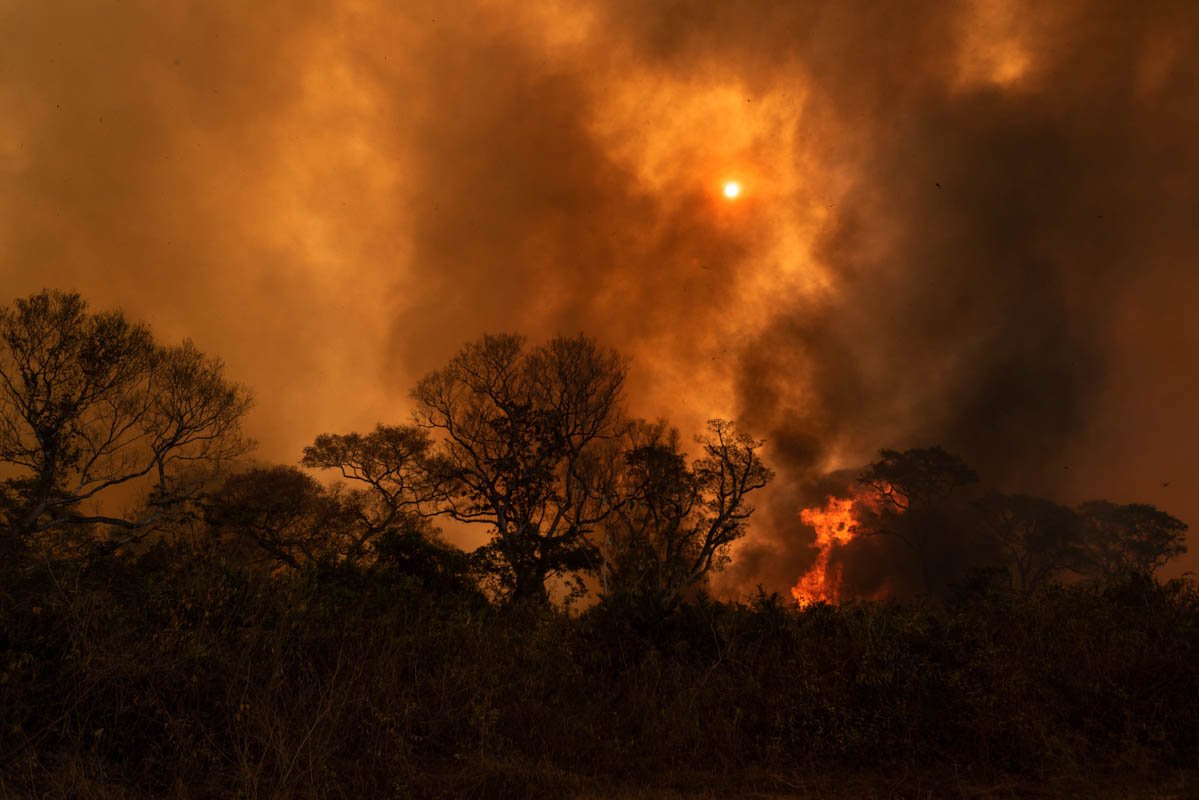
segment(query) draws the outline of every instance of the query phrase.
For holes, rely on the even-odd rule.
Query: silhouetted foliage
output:
[[[977,474],[956,456],[934,446],[903,451],[881,450],[880,459],[866,466],[857,481],[872,492],[876,500],[866,518],[859,522],[862,531],[868,535],[894,536],[914,553],[919,565],[923,587],[926,592],[937,588],[934,578],[937,557],[954,546],[950,539],[955,533],[952,501],[957,490],[979,481]]]
[[[1081,519],[1070,509],[1045,499],[1023,495],[1008,495],[993,493],[979,499],[975,504],[979,514],[979,528],[983,535],[998,546],[1013,587],[1019,592],[1030,592],[1044,587],[1067,572],[1080,570],[1084,557],[1084,531]]]
[[[340,492],[328,490],[307,474],[293,467],[275,466],[253,469],[232,475],[206,501],[206,519],[217,533],[226,533],[252,544],[271,560],[293,568],[334,560],[357,548],[360,537],[358,516],[343,500]]]
[[[978,481],[978,475],[956,456],[934,446],[903,451],[885,450],[880,451],[881,458],[867,466],[858,479],[859,483],[871,488],[893,509],[904,514],[932,511],[940,507],[960,488]]]
[[[1104,501],[1092,501],[1080,505],[1079,512],[1085,527],[1085,543],[1082,571],[1091,576],[1109,580],[1122,578],[1130,574],[1150,576],[1171,559],[1186,552],[1185,539],[1186,524],[1153,506],[1145,504],[1120,505]]]
[[[5,309],[0,456],[19,475],[0,484],[0,795],[81,797],[618,796],[694,774],[776,792],[793,789],[792,777],[855,768],[899,775],[921,770],[1033,782],[1075,769],[1192,768],[1199,743],[1199,592],[1192,581],[1159,582],[1155,572],[1184,550],[1185,524],[1152,506],[1090,502],[1073,511],[1041,498],[994,493],[963,503],[975,473],[941,448],[883,452],[861,475],[861,525],[917,553],[927,590],[934,573],[943,590],[909,602],[796,605],[760,590],[748,603],[715,601],[705,593],[706,577],[725,562],[754,512],[746,498],[772,480],[755,439],[713,419],[691,459],[668,424],[626,423],[618,406],[625,367],[615,354],[580,336],[527,350],[519,336],[485,337],[416,387],[419,426],[381,426],[369,434],[320,435],[304,454],[304,467],[337,470],[346,483],[323,484],[294,466],[255,466],[223,478],[189,465],[222,463],[246,448],[237,431],[247,396],[192,347],[161,348],[119,314],[89,315],[78,296],[42,293]],[[149,531],[185,503],[204,509],[192,525],[205,535],[140,538],[135,546],[31,549],[15,545],[37,531],[101,540],[105,525]],[[548,578],[593,569],[598,562],[602,602],[574,614],[546,602]],[[142,477],[153,486],[150,499],[132,516],[83,513],[80,504]],[[430,520],[438,512],[491,527],[491,542],[472,555],[443,542]]]
[[[350,491],[343,499],[343,505],[356,517],[355,531],[347,542],[346,557],[359,556],[371,540],[410,517],[432,512],[432,504],[439,495],[435,479],[430,474],[427,463],[431,442],[428,431],[415,426],[379,426],[369,434],[321,434],[304,452],[302,463],[306,467],[338,471],[343,478],[366,488],[359,491]]]
[[[0,777],[5,791],[31,795],[161,797],[187,787],[188,796],[572,796],[620,796],[622,787],[660,786],[681,773],[741,782],[748,773],[780,777],[848,770],[963,773],[989,785],[1052,778],[1064,770],[1186,766],[1195,759],[1199,687],[1199,601],[1192,584],[1159,585],[1142,577],[1099,591],[1086,585],[947,605],[852,604],[801,609],[762,593],[749,604],[702,601],[681,606],[671,625],[641,632],[615,607],[600,605],[574,618],[549,609],[492,610],[477,598],[437,584],[441,561],[422,536],[382,535],[378,567],[344,562],[267,575],[230,570],[215,554],[159,546],[137,557],[98,554],[89,561],[0,565]],[[762,789],[784,792],[787,784],[767,783]]]
[[[0,309],[0,461],[19,473],[5,482],[5,509],[10,527],[21,537],[71,526],[101,524],[133,531],[145,530],[194,496],[205,480],[202,468],[245,454],[251,444],[240,436],[240,421],[251,403],[246,389],[225,379],[221,362],[202,354],[189,342],[169,348],[156,344],[147,327],[129,322],[120,311],[91,313],[80,295],[46,290]],[[123,515],[86,511],[83,504],[97,502],[122,485],[149,488],[148,499],[134,514]]]
[[[430,464],[437,482],[447,492],[443,511],[460,522],[487,524],[493,539],[478,555],[480,564],[498,579],[499,591],[513,599],[547,600],[546,579],[590,566],[587,534],[610,513],[614,498],[602,488],[609,475],[598,445],[619,435],[622,426],[618,404],[626,370],[619,356],[584,337],[558,338],[528,351],[519,335],[488,336],[465,347],[447,367],[422,379],[413,391],[419,423],[441,437]]]
[[[674,610],[687,590],[701,583],[712,570],[723,567],[729,545],[744,535],[753,509],[746,501],[749,494],[766,486],[773,475],[756,454],[762,444],[745,434],[736,433],[732,424],[721,419],[708,422],[708,433],[695,440],[702,445],[702,456],[688,466],[679,445],[678,432],[661,424],[640,423],[632,427],[622,469],[615,490],[620,500],[611,516],[602,524],[599,545],[604,564],[601,570],[602,599],[623,606],[642,619],[657,620]]]
[[[405,527],[389,529],[374,542],[375,564],[380,570],[411,576],[419,581],[422,587],[436,595],[451,594],[476,595],[481,598],[476,589],[471,559],[465,552],[440,540],[425,524],[412,524]]]

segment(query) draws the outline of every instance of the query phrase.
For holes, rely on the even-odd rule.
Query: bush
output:
[[[938,768],[1038,777],[1075,767],[1185,766],[1194,762],[1199,711],[1199,605],[1193,584],[1133,582],[1107,588],[1058,588],[1032,596],[967,591],[950,605],[860,603],[799,609],[772,595],[732,604],[701,598],[658,626],[638,624],[609,607],[597,606],[574,617],[538,606],[493,607],[459,581],[440,553],[397,540],[397,554],[371,566],[326,566],[274,577],[243,574],[212,556],[163,547],[137,557],[104,555],[79,562],[6,563],[0,598],[0,743],[5,790],[84,796],[194,796],[560,796],[596,782],[668,780],[671,775],[767,770]]]

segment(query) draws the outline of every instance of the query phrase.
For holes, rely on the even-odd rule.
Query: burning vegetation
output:
[[[664,794],[861,796],[846,764],[886,777],[875,796],[1044,796],[1035,783],[1100,773],[1106,785],[1063,788],[1062,794],[1133,796],[1107,777],[1138,766],[1165,775],[1199,765],[1199,590],[1185,568],[1186,520],[1199,520],[1194,412],[1199,325],[1193,306],[1199,201],[1199,2],[960,0],[720,3],[668,0],[397,2],[65,2],[3,3],[0,46],[0,307],[0,346],[0,798],[651,797]],[[131,313],[92,311],[70,288]],[[1153,793],[1199,797],[1191,785]]]
[[[798,515],[816,550],[787,600],[775,593],[715,601],[712,583],[754,521],[753,498],[774,479],[758,439],[718,419],[688,449],[675,428],[624,416],[625,360],[582,335],[532,346],[516,335],[484,336],[416,385],[414,421],[316,437],[296,466],[249,464],[240,425],[251,395],[192,346],[168,347],[118,312],[92,313],[79,295],[44,291],[0,311],[0,698],[0,791],[85,797],[163,796],[185,785],[199,796],[451,796],[619,794],[619,781],[660,782],[664,764],[709,772],[713,763],[778,775],[803,774],[824,763],[970,765],[988,773],[1050,774],[1059,759],[1112,763],[1129,752],[1159,765],[1180,764],[1197,750],[1199,597],[1192,582],[1159,582],[1156,570],[1184,550],[1184,524],[1153,506],[1090,502],[1073,511],[1046,500],[989,491],[960,459],[938,447],[886,451]],[[478,525],[487,541],[468,553],[441,539],[441,520]],[[842,604],[879,595],[912,603]],[[1041,703],[1022,708],[1034,687]]]
[[[1084,582],[1110,583],[1132,573],[1153,578],[1161,567],[1186,551],[1184,522],[1148,504],[1089,501],[1072,509],[1048,499],[1022,494],[1008,494],[984,483],[976,472],[940,447],[927,447],[904,451],[882,450],[878,460],[860,469],[840,492],[828,495],[823,504],[805,508],[798,514],[802,525],[813,532],[815,554],[790,592],[800,607],[856,599],[898,599],[922,596],[947,597],[969,583],[981,582],[1005,590],[1028,595],[1054,586]]]
[[[791,595],[801,607],[820,602],[835,603],[841,599],[841,577],[842,565],[829,563],[834,550],[851,541],[857,535],[857,525],[854,518],[854,500],[850,498],[841,499],[830,496],[823,507],[810,508],[800,511],[800,521],[812,528],[816,533],[815,546],[818,550],[817,557],[808,571],[791,590]]]

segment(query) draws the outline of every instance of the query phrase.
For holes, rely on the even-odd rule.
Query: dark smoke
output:
[[[583,330],[633,356],[630,411],[698,430],[707,416],[734,416],[766,440],[780,476],[726,586],[786,588],[814,555],[795,513],[824,499],[829,472],[866,463],[879,448],[940,444],[963,457],[993,484],[1073,502],[1097,495],[1152,502],[1191,522],[1199,518],[1199,428],[1192,419],[1199,369],[1199,325],[1193,312],[1199,193],[1199,7],[1186,2],[736,3],[676,2],[405,4],[325,2],[247,7],[238,3],[19,4],[0,10],[0,268],[9,297],[49,286],[80,289],[98,305],[123,305],[167,338],[192,337],[256,390],[260,402],[252,426],[266,458],[292,462],[316,433],[404,419],[410,383],[484,331],[517,330],[534,338]],[[745,198],[725,204],[716,188],[726,176],[745,179]]]
[[[809,550],[789,537],[788,517],[797,505],[818,505],[830,490],[822,475],[833,456],[869,458],[874,448],[941,443],[977,467],[995,484],[1069,495],[1067,452],[1088,452],[1089,438],[1127,433],[1097,429],[1096,415],[1114,371],[1113,341],[1141,335],[1114,325],[1131,298],[1129,290],[1151,272],[1188,282],[1178,268],[1195,249],[1182,215],[1199,209],[1195,176],[1196,68],[1193,34],[1178,34],[1184,16],[1193,32],[1196,13],[1168,3],[1147,9],[1080,7],[1051,20],[1028,14],[1025,46],[1036,64],[1012,86],[961,86],[946,58],[964,32],[944,4],[905,8],[903,20],[842,8],[826,15],[756,8],[744,18],[726,10],[703,27],[663,21],[646,33],[658,56],[674,64],[719,51],[744,34],[743,49],[793,60],[827,103],[830,134],[815,145],[829,162],[846,159],[855,178],[837,200],[838,211],[817,239],[816,254],[839,286],[836,298],[819,306],[801,301],[782,306],[745,349],[736,380],[741,414],[773,443],[785,477],[768,512],[779,537],[761,540],[743,553],[741,575],[780,586]],[[853,58],[827,59],[826,38],[804,41],[811,29],[863,46]],[[862,541],[859,574],[897,557]],[[1120,464],[1083,464],[1117,487]],[[1151,409],[1128,409],[1126,429],[1140,429]],[[1161,359],[1145,342],[1138,359]],[[1182,433],[1191,448],[1196,444],[1192,425]]]

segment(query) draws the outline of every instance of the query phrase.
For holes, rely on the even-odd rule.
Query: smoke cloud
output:
[[[50,286],[79,289],[98,306],[121,305],[166,339],[192,338],[257,392],[251,426],[264,458],[292,462],[315,434],[404,419],[409,385],[484,331],[515,330],[534,338],[583,331],[631,355],[630,410],[696,431],[709,416],[731,416],[763,438],[780,477],[724,586],[786,588],[813,556],[795,513],[830,489],[826,473],[867,462],[879,448],[943,444],[998,485],[1074,502],[1092,496],[1152,502],[1192,523],[1199,521],[1199,430],[1192,418],[1199,373],[1194,267],[1199,235],[1199,9],[1189,2],[1003,2],[819,3],[581,2],[445,4],[318,0],[259,4],[141,1],[112,6],[81,2],[0,4],[0,274],[8,297]],[[740,180],[744,196],[731,203],[719,191],[726,179]]]

